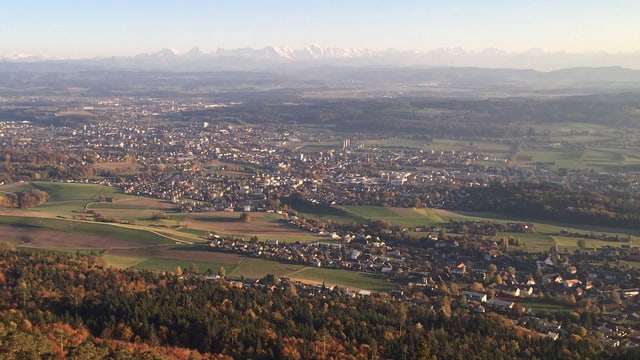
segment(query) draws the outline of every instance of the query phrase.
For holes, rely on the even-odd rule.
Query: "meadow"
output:
[[[288,277],[293,280],[310,281],[317,283],[325,283],[325,285],[338,285],[347,287],[353,289],[357,289],[375,291],[382,291],[395,289],[399,286],[397,284],[389,281],[380,274],[375,274],[351,271],[332,269],[307,267],[293,274],[289,274]]]
[[[177,272],[178,267],[185,273],[193,270],[202,273],[207,272],[213,274],[217,274],[220,269],[224,268],[226,272],[234,270],[235,266],[234,264],[219,263],[195,261],[191,261],[184,259],[174,259],[154,258],[150,258],[136,264],[133,267],[141,270],[156,271]]]
[[[393,289],[397,288],[397,284],[388,281],[381,275],[333,269],[310,267],[297,264],[283,263],[279,262],[253,258],[246,258],[235,267],[231,273],[228,269],[226,274],[236,277],[242,276],[246,278],[260,279],[268,274],[272,274],[277,278],[282,277],[286,277],[293,281],[298,281],[316,284],[337,285],[343,286],[354,289],[360,289],[376,291]]]
[[[432,209],[422,208],[397,208],[377,206],[344,206],[312,205],[310,204],[297,207],[295,208],[305,216],[325,221],[330,221],[347,224],[354,223],[366,223],[378,220],[388,220],[392,225],[405,226],[424,226],[437,224],[441,224],[445,221]]]
[[[230,275],[238,277],[243,276],[246,278],[260,279],[269,274],[273,274],[277,278],[287,276],[304,268],[304,266],[299,264],[282,263],[280,262],[254,258],[246,258],[238,264],[233,271],[227,271],[227,275]]]
[[[73,240],[75,236],[91,235],[118,240],[130,241],[134,243],[153,244],[165,244],[174,242],[164,236],[144,230],[113,224],[77,221],[64,219],[39,217],[15,216],[2,215],[0,218],[0,225],[8,225],[19,231],[26,233],[28,229],[41,229],[50,231],[67,233],[69,241]],[[59,247],[65,247],[65,241],[55,244]]]

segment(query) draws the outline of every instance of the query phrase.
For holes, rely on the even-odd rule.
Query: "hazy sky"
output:
[[[551,51],[581,52],[588,51],[628,52],[640,50],[640,0],[541,0],[531,1],[509,0],[444,1],[368,0],[235,0],[231,1],[181,0],[67,0],[13,1],[3,0],[0,4],[0,56],[18,53],[70,58],[148,53],[168,47],[182,53],[197,45],[207,53],[219,48],[232,49],[243,47],[259,48],[270,45],[302,48],[314,43],[323,47],[343,47],[366,48],[377,50],[391,48],[424,51],[439,48],[460,47],[473,50],[496,48],[511,52],[525,51],[532,48],[541,48]]]

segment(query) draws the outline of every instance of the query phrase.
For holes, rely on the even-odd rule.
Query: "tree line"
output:
[[[482,211],[503,213],[522,217],[557,221],[580,224],[588,224],[612,227],[637,228],[640,224],[640,194],[631,192],[609,191],[596,192],[583,190],[577,190],[568,186],[546,182],[515,182],[513,183],[494,183],[485,188],[473,187],[462,189],[467,193],[463,200],[455,204],[455,208],[468,211]]]
[[[483,359],[516,358],[542,359],[619,358],[638,354],[632,350],[607,348],[591,338],[551,340],[496,314],[475,314],[464,310],[456,300],[447,296],[431,299],[427,305],[414,306],[371,297],[352,297],[324,288],[316,289],[314,295],[300,293],[292,284],[274,282],[271,286],[238,288],[221,281],[206,280],[197,276],[184,277],[177,274],[114,269],[104,266],[96,256],[54,253],[16,249],[0,243],[0,352],[7,358],[170,358],[221,359],[242,358],[265,359],[431,359],[466,358]]]
[[[43,204],[47,202],[49,196],[47,192],[36,189],[28,189],[14,193],[0,193],[0,207],[11,208],[19,208],[23,209],[36,207]]]

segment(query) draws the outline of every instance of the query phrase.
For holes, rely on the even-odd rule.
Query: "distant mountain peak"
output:
[[[249,48],[227,49],[219,48],[213,52],[205,53],[197,46],[184,53],[179,53],[169,48],[162,49],[157,52],[125,57],[111,57],[88,59],[64,60],[55,60],[114,68],[172,70],[251,69],[257,69],[286,64],[317,65],[366,66],[442,66],[492,68],[510,68],[548,70],[577,67],[597,67],[616,66],[640,69],[640,52],[620,54],[611,54],[604,52],[580,53],[550,52],[543,49],[532,49],[519,53],[509,53],[496,48],[491,48],[475,51],[458,47],[448,48],[440,48],[425,52],[392,49],[376,50],[353,48],[323,47],[316,44],[312,44],[304,48],[294,49],[284,46],[268,46],[258,49]],[[14,52],[0,58],[5,61],[24,62],[51,61],[18,52]]]

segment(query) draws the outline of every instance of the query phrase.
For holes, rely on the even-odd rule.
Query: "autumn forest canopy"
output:
[[[317,288],[318,296],[298,292],[293,285],[282,282],[264,283],[262,287],[241,289],[223,281],[208,280],[195,276],[107,268],[93,255],[77,255],[14,249],[4,243],[1,252],[0,350],[10,359],[70,357],[75,358],[199,358],[309,359],[320,358],[363,359],[372,357],[420,359],[441,358],[513,358],[546,359],[593,358],[610,359],[632,356],[633,352],[603,348],[600,343],[578,336],[554,341],[497,315],[491,316],[470,313],[462,309],[459,299],[446,296],[431,306],[410,306],[392,301],[367,297],[351,298],[327,288]]]

